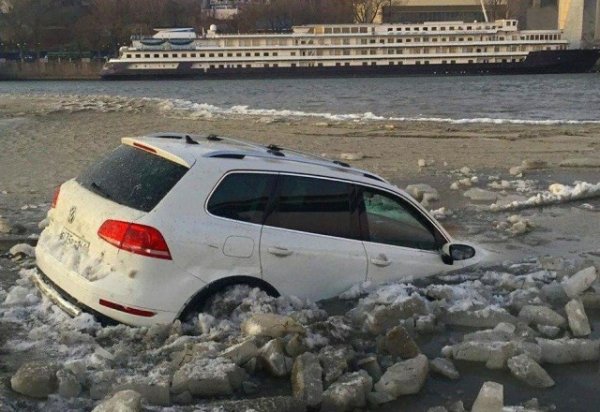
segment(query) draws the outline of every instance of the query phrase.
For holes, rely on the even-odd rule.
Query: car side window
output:
[[[438,241],[435,230],[422,214],[411,205],[399,198],[378,190],[368,188],[364,188],[361,195],[363,206],[363,225],[366,225],[366,240],[373,242],[418,249],[427,250],[437,250],[442,242]]]
[[[273,211],[266,218],[265,225],[307,232],[344,238],[358,238],[358,215],[352,212],[350,197],[353,186],[347,183],[318,178],[284,175],[279,176],[278,189]]]
[[[264,215],[269,199],[272,190],[276,180],[276,175],[257,173],[234,173],[226,176],[220,183],[209,200],[207,206],[207,210],[212,214],[218,216],[240,221],[258,224],[263,224]]]

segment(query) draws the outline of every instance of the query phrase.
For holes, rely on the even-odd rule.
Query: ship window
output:
[[[209,53],[209,57],[214,57],[214,53]]]
[[[447,29],[445,27],[441,27],[440,30],[444,31]]]
[[[376,41],[375,39],[371,39],[370,38],[369,43],[373,44],[377,42]]]
[[[135,54],[136,59],[137,58],[140,58],[142,56],[139,54]]]
[[[293,62],[291,65],[292,68],[295,68],[296,66],[295,62],[294,64]]]
[[[350,31],[348,27],[344,27],[343,29],[342,27],[342,33],[349,33]]]
[[[133,56],[130,54],[126,54],[127,59],[128,58],[131,58]]]
[[[224,67],[224,65],[219,65],[219,68],[223,69]]]
[[[193,58],[196,58],[197,56],[197,54],[195,53],[191,53],[191,55],[189,55]]]
[[[401,38],[397,38],[399,39],[396,39],[398,43],[402,43],[402,39]]]
[[[223,57],[223,53],[218,53],[218,57]]]
[[[215,67],[215,65],[210,65],[209,67],[212,69],[216,68]]]
[[[367,33],[368,31],[367,27],[360,27],[360,33]]]
[[[423,31],[428,31],[428,29],[429,28],[425,27],[424,26]]]
[[[269,56],[269,54],[270,53],[266,52],[262,54],[265,56]]]
[[[452,25],[451,27],[450,25],[449,30],[454,30],[455,29]]]
[[[251,68],[251,64],[246,64],[246,68]]]
[[[159,54],[154,54],[153,57],[155,58],[159,58]]]
[[[451,60],[451,64],[456,64],[456,60]]]
[[[273,56],[278,56],[278,54],[279,53],[275,52],[274,51]]]
[[[466,40],[471,41],[474,39],[471,37],[470,37]]]
[[[144,54],[145,59],[146,58],[150,58],[150,54]]]
[[[332,29],[330,28],[325,28],[324,32],[326,33],[324,34],[330,34],[332,33]]]
[[[255,56],[260,56],[260,53],[259,52],[255,52],[254,55]]]
[[[205,57],[205,53],[201,53],[200,56],[200,57],[204,58]]]
[[[241,57],[243,55],[240,53],[236,53],[237,58],[238,57]]]
[[[291,52],[291,56],[296,56],[296,52]]]
[[[227,53],[227,57],[232,57],[232,53]]]
[[[405,30],[406,31],[410,31],[411,30],[410,27],[406,27]]]
[[[468,60],[468,63],[471,64],[475,61],[472,60]]]
[[[416,61],[415,63],[416,65],[420,65],[422,63],[420,61]]]
[[[410,43],[411,41],[410,37],[409,39],[408,37],[406,40],[406,43]]]
[[[187,53],[183,53],[181,57],[183,58],[187,58]]]
[[[333,31],[333,33],[338,34],[340,33],[340,28],[334,28]]]
[[[250,57],[251,55],[252,54],[248,52],[244,54],[246,55],[244,56]]]
[[[388,32],[392,32],[393,30],[393,28],[388,28],[387,30]]]
[[[464,42],[464,38],[462,37],[461,36],[458,40],[462,42],[463,40]]]
[[[352,27],[351,29],[351,33],[358,33],[358,28],[356,27]]]
[[[350,64],[351,63],[347,62],[343,64],[346,66],[350,66]]]
[[[437,27],[433,27],[432,26],[431,31],[437,31]]]

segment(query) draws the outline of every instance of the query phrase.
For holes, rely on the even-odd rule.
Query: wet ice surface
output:
[[[392,313],[392,323],[405,327],[423,353],[431,360],[442,355],[444,346],[461,344],[466,334],[495,326],[490,324],[477,328],[463,326],[474,322],[464,318],[464,313],[482,313],[486,319],[516,320],[524,304],[548,305],[566,318],[563,300],[542,289],[546,284],[561,288],[561,282],[579,270],[600,262],[600,199],[592,198],[556,206],[519,210],[518,215],[532,223],[531,227],[522,233],[515,234],[509,221],[514,211],[491,213],[488,203],[469,202],[462,194],[467,188],[456,191],[449,189],[451,182],[464,176],[452,176],[428,176],[423,180],[440,190],[440,200],[432,203],[432,210],[444,206],[453,211],[442,221],[457,237],[477,242],[495,253],[496,260],[478,268],[414,284],[400,283],[377,287],[371,284],[358,285],[338,299],[315,304],[290,297],[272,299],[256,290],[236,289],[214,304],[213,311],[182,327],[134,328],[121,325],[103,327],[86,313],[72,320],[39,294],[28,278],[33,265],[31,257],[0,258],[0,345],[1,370],[0,409],[59,411],[70,409],[89,410],[117,386],[130,382],[168,386],[174,374],[195,354],[210,360],[201,365],[215,373],[223,368],[222,351],[244,339],[240,331],[241,324],[255,313],[273,313],[289,316],[305,329],[305,333],[283,335],[284,344],[296,338],[306,350],[317,354],[329,345],[352,347],[353,353],[345,368],[349,372],[358,370],[357,361],[376,353],[383,371],[397,361],[378,343],[391,327],[384,311],[414,303],[412,312]],[[421,411],[435,405],[448,405],[461,399],[469,410],[484,381],[494,381],[504,384],[505,405],[518,405],[536,396],[544,407],[555,405],[557,410],[589,410],[589,405],[600,404],[598,359],[590,361],[557,365],[539,362],[557,384],[550,389],[531,388],[512,375],[508,369],[491,370],[481,361],[453,360],[461,379],[451,380],[431,372],[419,394],[402,396],[381,406],[381,410]],[[54,393],[46,400],[36,401],[10,390],[10,379],[24,362],[33,360],[55,363],[76,376],[82,391],[76,398],[67,398]],[[213,409],[222,404],[224,399],[239,399],[291,394],[289,371],[284,369],[285,376],[276,378],[266,364],[245,376],[246,385],[220,400],[195,398],[192,406],[172,406],[173,410]],[[2,236],[0,254],[5,253],[10,245],[34,233],[46,210],[42,208],[6,208],[2,213],[27,228],[26,234]],[[503,189],[507,195],[529,197],[555,183],[542,173],[532,174],[523,179],[507,178],[511,186]],[[600,306],[591,298],[585,308],[593,332],[585,339],[600,339]],[[520,324],[512,340],[534,344],[541,334],[533,322],[530,329]],[[489,189],[489,183],[500,180],[474,173],[478,180],[473,186]],[[564,184],[571,184],[577,179],[591,181],[598,174],[580,172],[576,178],[565,178]],[[570,326],[562,326],[556,338],[570,335]],[[597,280],[586,293],[600,292]],[[258,338],[257,347],[267,344],[268,338]],[[145,402],[145,407],[158,410],[162,407]],[[291,357],[286,345],[283,356]],[[561,256],[555,261],[546,256]]]

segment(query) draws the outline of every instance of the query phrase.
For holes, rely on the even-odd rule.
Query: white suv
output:
[[[38,274],[34,279],[41,290],[73,316],[82,308],[130,325],[166,323],[200,310],[209,297],[231,285],[244,284],[261,288],[272,295],[287,294],[318,300],[335,296],[355,284],[368,280],[378,283],[443,273],[456,268],[452,262],[475,263],[475,250],[471,246],[452,243],[451,237],[421,205],[408,195],[379,177],[345,164],[273,146],[261,146],[211,135],[207,137],[166,133],[134,138],[122,138],[122,145],[75,179],[67,181],[56,191],[49,217],[49,224],[40,237],[36,250]]]

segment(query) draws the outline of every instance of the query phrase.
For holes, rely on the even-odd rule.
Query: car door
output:
[[[226,277],[237,276],[261,277],[259,245],[265,211],[277,179],[277,174],[243,171],[237,171],[228,174],[221,179],[207,201],[206,209],[211,218],[201,222],[201,236],[195,236],[199,239],[193,246],[195,250],[193,272],[198,274],[204,281],[209,282]],[[198,231],[197,227],[186,228],[181,230]]]
[[[363,186],[358,191],[361,229],[368,260],[368,279],[377,283],[399,280],[407,280],[428,276],[447,271],[455,267],[447,265],[441,259],[440,249],[448,240],[426,215],[408,200],[384,190]]]
[[[353,285],[366,279],[367,262],[364,247],[360,239],[358,216],[358,210],[353,192],[354,186],[345,182],[315,177],[281,174],[278,180],[277,189],[273,204],[263,226],[260,245],[260,254],[264,280],[270,283],[281,293],[315,300],[336,296]]]

